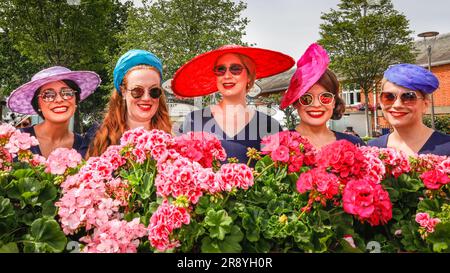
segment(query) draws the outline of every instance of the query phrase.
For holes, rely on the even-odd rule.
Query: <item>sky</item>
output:
[[[319,26],[323,21],[319,18],[323,12],[329,12],[331,8],[336,9],[340,0],[232,0],[236,2],[241,1],[247,3],[247,9],[243,12],[242,16],[246,17],[251,21],[247,26],[244,41],[253,44],[259,47],[280,51],[293,57],[298,60],[309,45],[319,39]],[[418,39],[417,34],[427,31],[437,31],[442,34],[450,32],[450,0],[393,0],[394,8],[406,16],[410,23],[410,28],[413,32],[413,38]],[[134,0],[135,4],[139,5],[141,0]]]
[[[337,9],[338,0],[244,0],[247,4],[247,10],[242,14],[250,20],[246,30],[247,34],[243,40],[250,43],[256,43],[256,46],[280,51],[289,55],[298,60],[309,45],[319,39],[319,26],[323,21],[319,18],[323,12],[329,12],[332,8]],[[413,32],[414,39],[418,39],[417,34],[427,31],[439,31],[441,34],[450,32],[450,1],[446,0],[393,0],[394,8],[406,16],[410,23],[410,28]]]

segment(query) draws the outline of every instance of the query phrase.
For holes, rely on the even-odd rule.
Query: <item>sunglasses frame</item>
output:
[[[161,87],[153,87],[149,89],[147,89],[140,87],[136,87],[132,89],[125,89],[130,92],[131,96],[135,99],[139,99],[143,97],[145,92],[146,91],[147,91],[150,97],[150,98],[154,99],[158,99],[162,96],[163,92],[163,91]],[[137,89],[145,90],[144,91],[141,95],[135,96],[133,91]],[[152,90],[159,90],[159,95],[156,97],[155,98],[152,94]]]
[[[396,93],[397,92],[387,91],[381,91],[379,97],[380,103],[382,103],[384,105],[392,105],[400,98],[401,103],[408,106],[412,106],[416,104],[419,99],[426,99],[422,96],[420,96],[414,91],[403,91]],[[391,94],[395,97],[394,98],[391,102],[387,103],[383,102],[383,94]],[[402,99],[402,97],[406,94],[414,94],[415,99],[414,100],[408,99]]]
[[[245,68],[245,66],[241,64],[231,64],[228,68],[226,65],[222,65],[216,66],[213,68],[213,72],[216,76],[220,77],[225,75],[227,71],[230,71],[231,74],[235,76],[240,76]],[[235,67],[239,67],[239,70],[234,70],[234,73],[232,69],[230,69],[234,66]],[[219,72],[218,68],[224,68],[226,69],[222,72]]]
[[[332,93],[328,91],[323,91],[325,92],[321,92],[317,97],[318,98],[321,105],[327,106],[332,104],[335,99],[335,94]],[[316,96],[315,96],[310,93],[306,93],[299,97],[298,102],[300,105],[305,106],[309,106],[313,104],[316,98]],[[324,94],[331,94],[332,96],[331,102],[327,104],[325,104],[321,101],[320,97]],[[301,98],[306,95],[312,97],[311,103],[306,105],[301,102]]]
[[[69,100],[76,96],[77,91],[72,89],[73,88],[65,87],[67,88],[62,88],[57,92],[56,90],[52,89],[48,89],[41,91],[38,97],[41,97],[44,102],[54,102],[56,99],[58,95],[65,101]],[[54,97],[52,100],[44,99],[44,94],[49,92],[53,92],[55,96]],[[67,93],[64,97],[62,93],[66,91],[68,91],[72,94],[67,97]]]

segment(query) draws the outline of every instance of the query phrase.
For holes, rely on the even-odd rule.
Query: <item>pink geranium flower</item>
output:
[[[444,185],[448,184],[450,181],[449,175],[445,173],[440,169],[435,169],[426,172],[420,175],[420,177],[427,188],[433,190],[437,190],[441,188]]]
[[[46,167],[45,171],[52,174],[57,175],[63,175],[67,168],[75,168],[82,160],[81,156],[76,150],[72,149],[62,148],[58,148],[51,153],[46,161]]]

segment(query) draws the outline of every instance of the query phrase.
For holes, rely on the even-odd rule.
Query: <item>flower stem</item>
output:
[[[264,168],[261,173],[258,174],[254,179],[255,181],[263,174],[271,167],[275,165],[275,162],[272,163]]]

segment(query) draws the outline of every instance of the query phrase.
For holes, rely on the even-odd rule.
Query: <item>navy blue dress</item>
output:
[[[249,123],[236,135],[232,137],[228,136],[220,127],[216,122],[211,112],[210,106],[200,110],[194,111],[187,115],[183,124],[180,128],[180,133],[186,133],[192,131],[202,131],[214,134],[221,142],[222,146],[225,150],[228,158],[233,157],[237,158],[240,163],[246,164],[248,160],[246,153],[248,147],[260,150],[261,148],[260,142],[263,137],[280,132],[282,129],[278,121],[267,115],[261,112],[257,111]],[[254,166],[255,161],[252,161],[252,166]]]
[[[84,158],[85,155],[88,147],[84,137],[74,132],[74,138],[73,146],[72,148],[76,150]],[[20,129],[21,132],[28,133],[32,136],[36,137],[34,126],[30,126],[32,127],[28,127]],[[33,154],[37,154],[42,156],[41,149],[40,151],[39,145],[35,146],[31,146],[30,150]]]
[[[418,154],[433,154],[443,156],[450,156],[450,135],[444,134],[435,130],[433,133],[424,145],[419,151]],[[373,146],[381,148],[386,148],[388,140],[390,133],[369,141],[368,144],[369,146]]]
[[[346,140],[350,142],[355,145],[360,146],[366,146],[366,143],[360,138],[356,136],[344,133],[338,132],[332,130],[336,138],[336,141],[341,140]],[[296,132],[296,130],[294,129],[289,131]]]

